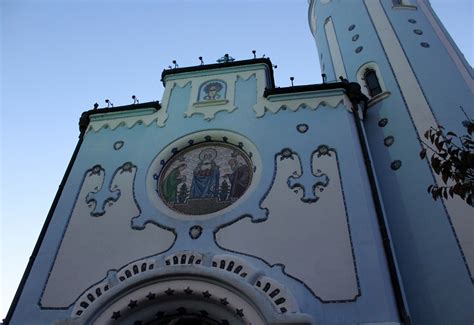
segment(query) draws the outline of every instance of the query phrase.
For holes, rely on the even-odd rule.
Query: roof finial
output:
[[[226,53],[224,56],[217,60],[218,63],[225,63],[235,61],[235,59],[228,54]]]

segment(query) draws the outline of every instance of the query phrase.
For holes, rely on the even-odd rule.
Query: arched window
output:
[[[376,73],[375,70],[371,69],[367,69],[364,74],[364,77],[368,92],[371,98],[372,97],[373,97],[383,92],[380,84]]]

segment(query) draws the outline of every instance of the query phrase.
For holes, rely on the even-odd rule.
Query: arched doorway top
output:
[[[153,257],[130,263],[84,292],[77,301],[72,311],[72,318],[57,322],[57,325],[75,324],[167,324],[172,321],[192,319],[198,320],[205,324],[312,324],[312,317],[299,312],[299,308],[292,294],[282,285],[275,280],[258,272],[234,255],[224,255],[204,256],[197,252],[186,251],[155,259]]]

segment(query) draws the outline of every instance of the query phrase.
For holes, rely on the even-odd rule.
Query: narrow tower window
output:
[[[375,71],[371,69],[367,69],[364,74],[364,77],[370,97],[373,97],[383,92],[382,91],[382,90],[377,76]]]

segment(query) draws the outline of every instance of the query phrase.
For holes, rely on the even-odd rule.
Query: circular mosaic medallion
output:
[[[356,53],[360,53],[363,49],[363,48],[364,47],[360,46],[356,48],[355,51]]]
[[[359,34],[357,34],[352,37],[352,41],[354,41],[354,42],[358,40],[359,38]]]
[[[423,42],[421,42],[420,45],[425,48],[429,48],[430,47],[429,43]]]
[[[170,209],[186,215],[203,215],[219,211],[231,205],[243,195],[251,183],[253,174],[253,166],[247,154],[238,147],[228,144],[210,142],[189,147],[173,156],[165,165],[158,178],[157,191],[161,199]]]
[[[422,35],[423,33],[424,32],[418,29],[414,29],[413,32],[418,35]]]
[[[412,24],[415,24],[416,22],[416,20],[414,19],[408,19],[408,22]]]
[[[355,29],[355,25],[353,24],[349,26],[348,29],[350,31],[354,30]]]

